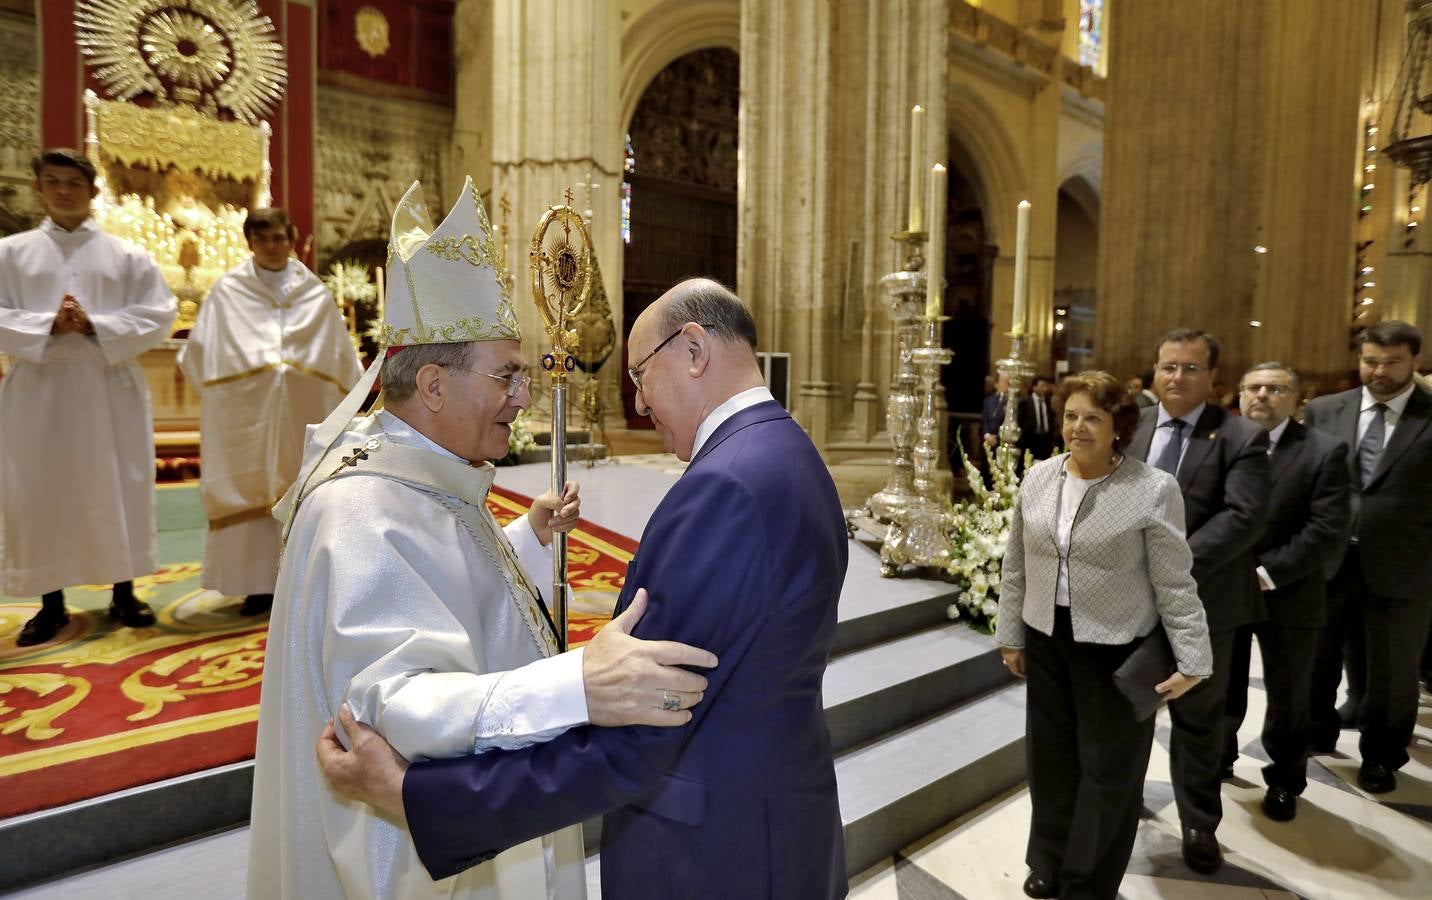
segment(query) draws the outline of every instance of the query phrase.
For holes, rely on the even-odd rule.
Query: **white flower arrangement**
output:
[[[526,409],[521,409],[512,422],[509,437],[509,451],[508,458],[515,460],[522,452],[536,449],[538,445],[530,429],[530,420]]]
[[[992,464],[992,486],[987,486],[982,475],[961,448],[961,456],[966,476],[973,493],[973,498],[954,505],[951,511],[949,541],[951,552],[944,572],[958,589],[955,602],[948,607],[947,614],[952,619],[963,618],[978,630],[992,634],[995,626],[1001,580],[1001,566],[1010,531],[1010,524],[1018,498],[1020,480],[1011,458],[1008,465]],[[1026,469],[1034,463],[1028,453],[1024,461]]]

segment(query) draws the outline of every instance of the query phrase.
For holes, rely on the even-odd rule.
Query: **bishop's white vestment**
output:
[[[153,260],[138,248],[101,231],[91,218],[70,232],[46,219],[38,228],[0,239],[0,351],[8,355],[11,367],[0,382],[0,594],[28,597],[78,584],[109,584],[152,573],[158,565],[154,512],[154,440],[149,390],[136,358],[167,339],[176,313],[175,301]],[[93,323],[94,335],[50,334],[64,295],[75,297]]]
[[[548,572],[551,560],[524,517],[501,529],[484,504],[495,470],[488,464],[472,467],[385,411],[352,421],[330,452],[311,440],[302,471],[315,473],[310,484],[294,486],[298,500],[280,568],[262,689],[252,816],[248,892],[249,898],[477,898],[481,900],[568,900],[586,897],[580,826],[511,848],[489,861],[435,884],[423,867],[404,825],[333,792],[316,764],[315,744],[325,724],[344,702],[411,761],[526,746],[587,722],[580,650],[557,655],[553,631],[527,572]]]
[[[261,268],[251,259],[222,276],[208,293],[178,361],[187,380],[200,395],[201,498],[208,523],[201,585],[229,596],[273,593],[281,550],[280,527],[270,511],[296,477],[302,460],[306,425],[322,422],[358,379],[362,372],[342,315],[323,283],[296,258],[276,272]]]

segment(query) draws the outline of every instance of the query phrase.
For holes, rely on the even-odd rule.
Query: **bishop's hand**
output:
[[[535,499],[527,514],[531,527],[543,546],[549,545],[554,533],[564,533],[572,530],[576,525],[580,516],[579,484],[573,481],[567,481],[560,496],[550,490]]]
[[[631,636],[631,632],[644,613],[648,602],[645,588],[638,590],[630,606],[599,632],[584,649],[583,674],[588,710],[588,719],[593,725],[615,727],[631,725],[682,726],[693,717],[689,710],[702,700],[707,683],[706,678],[679,666],[716,667],[717,657],[704,650],[671,641],[645,641]]]

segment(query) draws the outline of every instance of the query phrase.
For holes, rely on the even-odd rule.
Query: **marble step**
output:
[[[855,875],[1025,779],[1026,769],[1024,752],[1025,694],[1022,683],[1010,683],[969,702],[916,723],[838,756],[836,762],[848,872]]]
[[[1012,680],[1000,659],[994,637],[981,634],[960,623],[947,622],[833,657],[826,671],[823,688],[826,716],[836,754],[964,702]]]
[[[949,582],[916,577],[884,578],[880,576],[879,545],[862,537],[849,542],[850,559],[838,609],[837,633],[832,653],[838,655],[863,647],[891,640],[910,633],[948,622],[947,609],[957,592]]]

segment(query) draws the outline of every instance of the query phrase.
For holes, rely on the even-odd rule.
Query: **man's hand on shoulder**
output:
[[[644,613],[648,602],[645,588],[638,590],[630,606],[597,634],[584,650],[583,673],[589,720],[593,725],[615,727],[631,725],[679,726],[691,721],[690,709],[702,700],[707,681],[705,677],[685,670],[679,666],[716,667],[718,658],[707,651],[671,641],[644,641],[630,635]]]
[[[340,708],[339,719],[352,744],[352,750],[345,750],[338,738],[332,720],[327,724],[316,746],[316,754],[320,768],[333,789],[339,794],[371,805],[387,816],[400,823],[405,821],[402,788],[408,763],[377,731],[357,722],[345,704]]]

